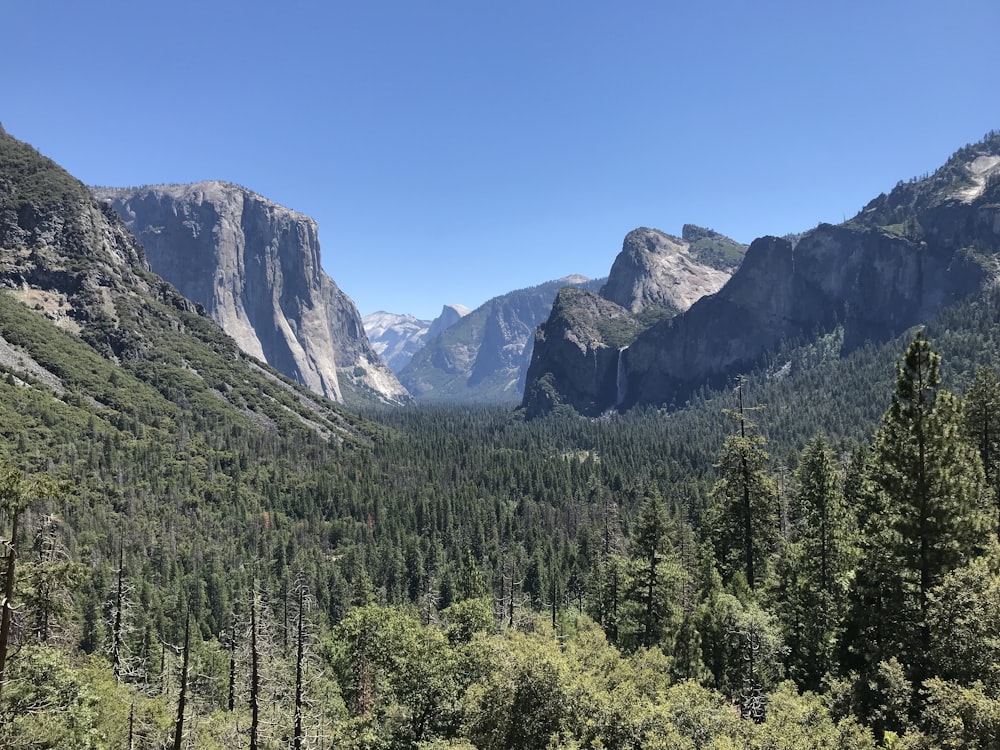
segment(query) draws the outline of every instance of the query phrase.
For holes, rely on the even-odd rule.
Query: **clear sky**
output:
[[[744,242],[843,220],[898,181],[933,170],[960,147],[1000,127],[1000,8],[998,0],[728,1],[450,0],[185,0],[159,1],[5,0],[0,23],[0,123],[89,184],[121,186],[214,179],[233,181],[318,220],[325,269],[365,314],[381,309],[432,319],[446,302],[476,307],[492,296],[573,273],[606,276],[628,230],[645,225],[678,235],[684,222],[711,227]]]

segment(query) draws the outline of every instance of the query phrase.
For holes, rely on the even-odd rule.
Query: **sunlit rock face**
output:
[[[367,395],[392,402],[408,398],[405,390],[371,347],[354,303],[322,269],[316,221],[272,202],[240,186],[222,182],[203,182],[187,185],[163,185],[132,190],[94,189],[96,197],[109,201],[145,249],[152,270],[171,282],[186,296],[202,305],[244,351],[257,357],[316,392],[343,403],[366,399]]]

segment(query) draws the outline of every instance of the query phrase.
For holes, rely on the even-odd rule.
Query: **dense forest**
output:
[[[62,373],[62,394],[25,386],[24,374],[0,376],[4,470],[0,473],[5,599],[0,637],[0,746],[15,748],[409,747],[560,748],[866,748],[995,747],[1000,735],[997,628],[1000,618],[997,483],[1000,479],[1000,382],[991,366],[1000,347],[1000,305],[991,296],[956,307],[925,331],[839,359],[837,337],[789,349],[724,392],[702,392],[680,411],[640,410],[589,421],[566,412],[531,421],[500,407],[374,409],[356,420],[353,439],[333,439],[289,421],[280,432],[257,430],[228,411],[179,408],[163,397],[175,384],[150,386],[67,335],[60,347],[20,304],[4,300],[5,337]]]

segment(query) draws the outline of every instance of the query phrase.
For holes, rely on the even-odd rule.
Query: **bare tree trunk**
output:
[[[303,628],[304,612],[304,586],[301,582],[298,587],[297,598],[298,611],[297,628],[296,673],[295,702],[294,733],[294,750],[300,750],[303,746],[303,729],[302,725],[303,701],[303,673],[304,651],[304,632]]]
[[[250,638],[251,674],[250,697],[251,718],[249,750],[258,750],[259,716],[259,696],[260,686],[257,613],[256,590],[255,583],[251,590],[250,610],[251,620]]]
[[[123,626],[123,565],[124,547],[123,528],[120,533],[119,546],[118,575],[115,600],[115,618],[113,627],[112,660],[113,673],[117,682],[122,683],[122,662]]]
[[[235,707],[236,675],[237,625],[237,615],[234,607],[232,618],[230,649],[229,680],[228,703],[228,708],[229,712],[234,711]]]
[[[173,746],[174,750],[181,750],[183,738],[183,728],[187,694],[187,680],[189,661],[189,636],[190,614],[188,612],[185,622],[184,649],[183,648],[182,666],[176,725],[175,724],[174,744]]]
[[[12,525],[11,538],[8,545],[7,564],[4,586],[4,596],[2,604],[2,615],[0,615],[0,697],[6,680],[6,664],[10,634],[12,613],[12,602],[15,579],[15,569],[17,536],[20,511],[14,510],[12,516]]]

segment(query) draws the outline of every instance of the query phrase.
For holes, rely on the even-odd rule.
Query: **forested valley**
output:
[[[0,746],[12,748],[956,748],[995,747],[1000,737],[1000,550],[997,545],[1000,468],[1000,305],[992,295],[954,307],[927,328],[841,358],[836,334],[783,351],[721,392],[703,391],[678,411],[647,409],[590,420],[566,412],[531,421],[506,408],[384,408],[351,417],[349,437],[333,437],[294,419],[268,430],[194,387],[177,362],[115,364],[0,294],[4,338],[61,376],[59,392],[12,366],[0,374],[0,523],[5,593],[0,642]],[[250,384],[236,387],[244,402],[275,400]],[[204,373],[213,363],[190,349],[181,354]]]

